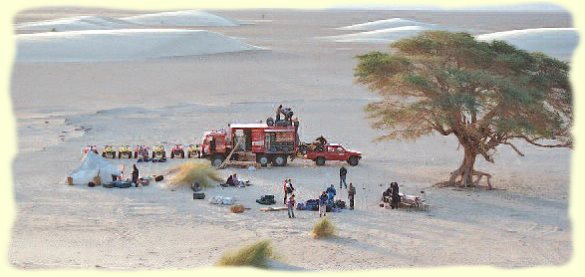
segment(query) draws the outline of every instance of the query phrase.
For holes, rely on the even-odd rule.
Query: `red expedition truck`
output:
[[[247,124],[229,124],[227,130],[217,130],[205,132],[202,138],[201,147],[202,157],[210,159],[212,165],[216,167],[220,166],[229,155],[229,160],[246,161],[255,161],[264,167],[270,163],[274,166],[286,166],[287,162],[289,158],[294,159],[298,149],[298,143],[297,128],[291,124],[283,126],[279,126],[272,124],[270,126],[265,123],[251,123]]]

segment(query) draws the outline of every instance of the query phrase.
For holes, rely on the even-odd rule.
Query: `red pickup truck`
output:
[[[349,165],[354,166],[358,165],[359,161],[362,157],[361,152],[345,149],[342,145],[338,144],[328,143],[323,147],[323,151],[311,150],[307,150],[303,157],[306,159],[309,159],[315,161],[316,165],[320,166],[324,165],[326,160],[337,161],[347,161]]]

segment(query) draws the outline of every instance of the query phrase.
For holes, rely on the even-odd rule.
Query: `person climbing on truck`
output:
[[[275,121],[277,122],[281,120],[282,109],[283,107],[281,103],[276,110],[276,112]]]

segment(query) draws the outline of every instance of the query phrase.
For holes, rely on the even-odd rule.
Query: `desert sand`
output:
[[[14,188],[17,211],[9,251],[9,262],[17,268],[88,268],[135,269],[184,268],[213,265],[224,252],[261,239],[271,239],[281,259],[274,267],[286,270],[350,270],[396,267],[420,267],[454,265],[487,265],[510,268],[565,264],[572,256],[572,234],[568,211],[571,151],[566,149],[542,149],[519,143],[526,156],[521,158],[507,148],[501,148],[494,164],[479,162],[478,167],[493,174],[496,190],[437,188],[432,184],[444,180],[463,158],[454,138],[433,136],[413,141],[372,142],[381,133],[370,128],[362,108],[377,96],[353,82],[354,56],[375,50],[387,51],[387,44],[332,41],[319,38],[357,33],[337,28],[379,20],[402,18],[419,22],[477,30],[481,34],[537,28],[571,28],[571,16],[563,12],[530,13],[399,11],[369,11],[231,10],[210,13],[249,24],[225,27],[185,27],[181,29],[213,32],[265,50],[168,57],[147,56],[120,61],[16,62],[13,69],[11,97],[18,128],[19,153],[13,164]],[[296,160],[283,168],[260,168],[254,171],[237,168],[220,170],[223,177],[237,171],[240,178],[252,180],[252,187],[205,189],[206,195],[232,196],[251,210],[233,215],[226,206],[211,205],[205,200],[193,200],[190,189],[169,190],[160,182],[143,188],[112,189],[65,185],[65,176],[80,164],[82,147],[88,144],[195,144],[206,130],[224,127],[230,122],[252,122],[272,116],[278,102],[291,107],[301,122],[301,139],[309,141],[320,135],[362,152],[364,157],[357,167],[349,167],[348,180],[357,186],[356,210],[327,214],[338,229],[337,237],[315,241],[308,234],[319,213],[299,210],[295,220],[288,219],[285,212],[261,212],[255,199],[264,194],[275,194],[281,200],[281,179],[292,178],[297,190],[297,202],[316,197],[328,184],[338,185],[339,162],[316,168],[313,162]],[[120,19],[148,12],[69,8],[48,8],[26,11],[15,18],[15,24],[88,15]],[[422,190],[431,210],[424,212],[394,211],[378,207],[380,195],[390,181],[398,181],[402,192],[419,195]],[[164,164],[138,164],[142,175],[159,174],[186,160],[171,160]],[[114,160],[130,168],[133,160]],[[347,200],[347,190],[338,190],[341,199]],[[16,31],[21,35],[38,31]]]

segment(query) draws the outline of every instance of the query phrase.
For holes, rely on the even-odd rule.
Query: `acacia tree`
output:
[[[449,179],[438,185],[476,186],[485,175],[490,189],[490,174],[476,170],[474,166],[478,156],[493,164],[497,146],[504,145],[521,156],[525,156],[514,143],[521,140],[536,146],[552,148],[559,147],[573,147],[570,132],[572,121],[572,93],[568,76],[569,64],[540,53],[530,53],[516,48],[502,41],[480,42],[469,34],[440,31],[424,32],[418,36],[397,41],[391,44],[392,53],[373,52],[357,56],[358,64],[354,70],[355,81],[364,85],[381,96],[381,100],[368,104],[366,110],[374,128],[387,131],[380,139],[414,139],[436,132],[444,136],[455,136],[464,151],[463,161],[457,170],[452,172]]]

